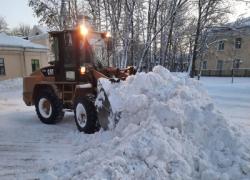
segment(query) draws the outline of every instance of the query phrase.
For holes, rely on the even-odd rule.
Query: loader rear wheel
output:
[[[62,120],[64,115],[63,109],[63,105],[61,101],[52,91],[48,89],[49,90],[44,90],[39,93],[35,100],[35,104],[36,110],[38,116],[41,121],[42,122],[46,124],[54,124]]]
[[[85,98],[80,97],[75,100],[74,107],[74,112],[75,120],[77,127],[80,132],[85,132],[83,133],[91,134],[99,130],[99,127],[97,119],[97,114],[96,109],[93,103],[89,100]]]

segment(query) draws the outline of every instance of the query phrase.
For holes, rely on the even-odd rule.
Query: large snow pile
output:
[[[76,156],[66,162],[59,164],[50,171],[50,178],[70,179],[156,179],[191,180],[196,179],[209,180],[250,179],[250,151],[244,147],[240,141],[239,135],[236,130],[230,128],[226,121],[220,113],[216,111],[213,104],[207,94],[198,82],[188,78],[175,76],[166,69],[160,66],[156,66],[151,73],[139,73],[118,84],[112,84],[108,81],[103,79],[102,82],[113,107],[114,110],[122,112],[120,120],[112,130],[108,131],[101,131],[93,135],[83,135],[86,138],[75,140],[76,144],[82,143],[82,148]]]

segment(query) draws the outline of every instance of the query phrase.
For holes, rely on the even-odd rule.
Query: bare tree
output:
[[[60,9],[61,3],[60,5],[60,0],[29,0],[29,5],[33,10],[36,16],[39,18],[39,22],[42,23],[46,24],[49,28],[58,29],[60,29],[61,25],[60,18]]]
[[[0,32],[6,32],[8,29],[8,25],[4,18],[0,16]]]
[[[19,26],[12,29],[11,34],[17,36],[27,36],[25,37],[29,36],[31,29],[29,25],[21,24],[19,24]]]
[[[57,29],[58,30],[65,26],[61,20],[61,0],[29,0],[29,5],[33,10],[35,14],[39,19],[39,23],[46,24],[49,28],[53,29]],[[77,0],[68,0],[64,2],[67,9],[67,11],[65,15],[67,24],[66,26],[72,26],[76,24],[77,20],[78,11],[78,7]]]
[[[153,66],[160,64],[168,68],[172,71],[185,70],[187,66],[187,61],[191,62],[190,73],[193,77],[195,71],[196,57],[200,57],[201,49],[205,33],[207,28],[215,24],[219,24],[224,18],[227,9],[226,0],[196,0],[192,1],[188,0],[118,0],[67,0],[68,4],[68,20],[69,26],[75,26],[77,15],[83,13],[91,17],[96,30],[101,31],[110,31],[112,35],[112,53],[109,59],[111,64],[117,67],[123,68],[129,65],[137,66],[139,70],[143,69],[147,71],[151,70]],[[54,29],[60,29],[60,0],[28,0],[36,15],[40,18],[40,22],[44,23]]]
[[[199,44],[201,37],[202,32],[209,26],[216,24],[220,21],[227,12],[227,8],[226,3],[224,0],[197,0],[196,2],[195,0],[198,9],[197,18],[197,22],[195,35],[194,42],[193,52],[192,59],[190,65],[189,72],[192,79],[195,75],[196,67],[195,68],[196,62],[196,60],[199,52],[198,51],[200,44]]]
[[[151,24],[149,29],[148,32],[147,38],[143,52],[139,63],[139,68],[138,66],[139,71],[141,70],[142,66],[142,64],[147,53],[150,48],[153,41],[155,41],[160,32],[164,31],[163,30],[169,23],[173,17],[174,16],[176,16],[176,13],[179,12],[188,1],[186,0],[173,0],[176,1],[175,6],[173,6],[174,10],[170,12],[172,12],[173,13],[169,13],[164,23],[161,23],[161,25],[157,31],[154,34],[151,39],[151,33],[150,31],[152,27],[153,20],[157,17],[157,13],[159,9],[159,7],[155,9],[154,13],[153,14],[153,19],[150,24]]]

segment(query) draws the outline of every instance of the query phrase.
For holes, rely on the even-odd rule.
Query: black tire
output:
[[[36,111],[38,116],[41,121],[42,122],[46,124],[54,124],[62,120],[64,116],[63,108],[63,104],[61,100],[57,97],[53,91],[49,89],[45,89],[40,92],[39,92],[37,97],[35,99],[35,103]],[[48,114],[48,117],[45,117],[39,108],[39,101],[46,99],[49,104],[50,102],[51,108],[51,113]]]
[[[100,128],[98,121],[96,108],[93,103],[89,100],[85,98],[81,97],[77,98],[76,97],[74,104],[74,116],[76,124],[77,127],[80,132],[84,132],[85,133],[90,134],[94,133],[99,130],[99,126]],[[80,122],[83,121],[77,117],[79,114],[78,105],[80,108],[84,108],[84,112],[85,111],[82,116],[82,119],[84,115],[84,122]]]

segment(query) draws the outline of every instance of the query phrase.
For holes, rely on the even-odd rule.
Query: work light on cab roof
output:
[[[81,24],[83,25],[80,25],[80,31],[81,35],[86,36],[87,36],[89,30],[88,29],[85,25]]]

